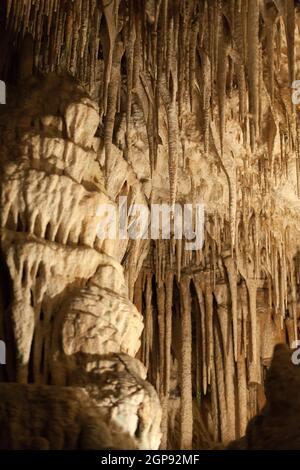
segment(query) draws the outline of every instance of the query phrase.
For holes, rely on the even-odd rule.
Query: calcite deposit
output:
[[[107,420],[112,419],[134,438],[139,448],[211,448],[243,437],[248,423],[263,407],[265,379],[276,343],[294,344],[299,335],[300,275],[300,210],[299,45],[299,2],[292,0],[6,0],[0,4],[0,78],[7,82],[7,104],[0,109],[1,220],[0,297],[0,335],[7,343],[7,367],[0,370],[2,380],[33,384],[83,387]],[[131,237],[139,218],[133,207],[134,202],[150,213],[153,204],[165,205],[170,212],[162,216],[162,222],[171,226],[168,237]],[[197,222],[194,217],[187,236],[176,236],[175,208],[199,204],[204,208],[203,247],[188,251]],[[113,205],[127,235],[110,236],[108,215],[98,207]],[[120,212],[120,201],[127,201],[127,212]]]
[[[105,427],[105,418],[109,426],[119,425],[120,431],[132,437],[133,445],[143,448],[158,448],[160,441],[160,409],[157,397],[151,385],[145,382],[146,373],[139,361],[133,359],[139,348],[143,325],[142,316],[128,297],[128,288],[124,278],[123,269],[118,260],[118,245],[116,240],[107,249],[106,242],[97,236],[98,225],[104,223],[97,211],[101,205],[114,204],[103,186],[103,174],[98,160],[95,134],[99,119],[97,107],[71,79],[50,76],[42,80],[29,79],[21,93],[16,95],[1,117],[2,134],[1,159],[2,176],[1,197],[1,245],[10,282],[9,291],[2,294],[9,302],[9,307],[2,311],[4,331],[10,330],[15,348],[14,360],[8,353],[9,379],[24,383],[47,384],[60,386],[84,384],[85,392],[96,401],[94,407],[102,410],[101,418]],[[50,439],[50,448],[64,448],[65,444],[57,444]],[[48,94],[57,97],[51,104],[46,103]],[[46,404],[47,394],[40,400]],[[57,393],[66,393],[62,387]],[[50,387],[48,393],[55,396]],[[32,93],[29,100],[26,93]],[[13,442],[12,447],[20,445]]]

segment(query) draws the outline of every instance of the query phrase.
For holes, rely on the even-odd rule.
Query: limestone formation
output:
[[[1,380],[63,386],[82,385],[107,415],[115,410],[115,420],[144,447],[158,447],[160,411],[152,387],[141,380],[146,377],[139,360],[146,368],[147,380],[156,390],[162,407],[161,448],[211,448],[216,441],[226,443],[244,436],[247,425],[261,407],[266,373],[276,343],[292,344],[298,338],[300,293],[300,150],[298,69],[300,40],[300,2],[289,0],[54,0],[6,0],[0,4],[0,79],[7,82],[7,105],[0,108],[1,221],[0,298],[0,335],[8,344],[8,363]],[[148,216],[154,204],[169,206],[170,214],[161,216],[165,227],[171,226],[168,238],[150,236],[145,224],[142,237],[131,236],[141,221],[132,204],[141,204]],[[187,204],[204,205],[203,246],[188,250],[197,224],[195,219],[181,238],[175,215]],[[111,203],[127,234],[99,237],[99,228],[109,230],[108,217],[97,208]],[[100,392],[106,373],[109,379],[107,403]],[[119,210],[126,198],[127,210]],[[153,405],[157,413],[147,413]],[[133,395],[127,393],[133,383]]]
[[[72,79],[50,76],[41,81],[32,79],[24,83],[25,88],[11,103],[1,118],[2,131],[1,162],[2,173],[1,200],[1,246],[10,282],[9,291],[2,293],[8,305],[2,312],[3,330],[11,332],[16,351],[14,361],[9,353],[9,380],[62,386],[84,382],[86,392],[96,400],[94,407],[102,409],[112,429],[118,422],[121,433],[129,434],[139,448],[158,448],[160,441],[160,407],[152,386],[144,381],[146,374],[141,365],[132,358],[140,348],[140,337],[143,327],[142,317],[129,298],[122,267],[118,261],[118,242],[111,239],[111,246],[97,236],[99,223],[104,231],[107,220],[97,213],[100,206],[114,204],[102,184],[103,176],[96,152],[93,147],[95,133],[99,120],[98,109]],[[26,94],[33,84],[38,88],[29,101]],[[48,93],[55,95],[57,99],[45,108]],[[48,399],[47,394],[41,399],[44,406]],[[90,358],[83,367],[83,359],[86,355]],[[17,446],[12,435],[11,447]],[[76,374],[76,365],[82,373]],[[50,391],[50,399],[56,395]]]

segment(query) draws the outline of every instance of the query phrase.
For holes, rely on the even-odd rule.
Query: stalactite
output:
[[[287,45],[288,63],[289,69],[290,83],[293,83],[295,75],[295,9],[294,0],[285,0],[286,20],[286,33]]]
[[[229,221],[231,240],[231,249],[233,255],[233,249],[235,245],[236,233],[236,219],[237,197],[236,191],[237,185],[236,171],[234,157],[232,152],[230,156],[227,151],[222,155],[218,147],[217,140],[216,131],[212,122],[210,127],[215,147],[221,166],[225,173],[227,179],[229,192]]]
[[[176,100],[177,87],[175,59],[175,52],[173,49],[171,65],[170,82],[169,88],[171,91],[168,90],[166,81],[162,79],[161,83],[159,85],[159,92],[161,96],[167,113],[168,131],[168,161],[169,171],[170,193],[170,204],[173,209],[176,201],[177,185],[178,159],[178,118]]]
[[[195,82],[196,55],[197,45],[197,38],[199,31],[199,25],[200,13],[195,15],[192,21],[192,26],[190,34],[189,49],[189,75],[188,82],[189,84],[190,108],[192,112],[194,108],[193,103],[193,98]]]
[[[183,277],[180,285],[182,306],[181,335],[181,399],[180,422],[181,427],[180,444],[180,449],[191,449],[192,447],[193,428],[192,405],[192,379],[191,374],[192,352],[192,338],[191,315],[190,279],[187,277]]]
[[[257,0],[248,0],[248,35],[247,39],[248,59],[248,68],[249,90],[249,102],[250,124],[250,138],[252,151],[254,151],[256,144],[256,140],[258,129],[258,103],[259,69],[259,45],[258,41],[259,27],[259,8]]]
[[[108,104],[109,84],[113,82],[113,77],[111,76],[113,64],[113,56],[115,47],[115,43],[117,35],[116,25],[115,20],[115,13],[118,9],[116,4],[116,0],[111,0],[113,1],[107,2],[102,1],[102,6],[106,22],[107,29],[106,30],[108,38],[105,38],[106,46],[104,50],[107,51],[107,56],[105,59],[105,78],[103,98],[103,111],[105,115],[110,104]]]
[[[239,3],[237,0],[236,7],[234,17],[234,45],[237,50],[238,54],[238,58],[235,63],[237,70],[237,78],[239,94],[239,115],[243,128],[244,142],[246,142],[245,134],[246,132],[246,125],[245,121],[246,111],[246,101],[245,103],[246,89],[245,74],[244,59],[245,55],[244,48],[244,37],[242,21],[242,14]]]
[[[221,23],[221,29],[219,37],[218,55],[217,78],[218,101],[219,109],[220,133],[220,137],[221,153],[223,156],[223,149],[225,129],[225,116],[226,108],[225,110],[226,99],[226,83],[227,67],[228,55],[230,43],[230,33],[228,24],[226,19],[223,15]]]
[[[204,50],[201,50],[202,67],[203,73],[202,71],[203,87],[203,123],[204,145],[204,149],[206,156],[209,149],[209,139],[210,127],[209,129],[210,121],[210,110],[211,102],[210,104],[211,96],[211,65],[209,57]]]
[[[277,10],[273,2],[272,4],[266,6],[266,32],[267,50],[268,68],[268,72],[269,86],[271,102],[273,103],[274,99],[274,49],[275,27],[275,21],[277,17]]]
[[[133,62],[133,88],[136,93],[140,80],[140,71],[142,67],[142,36],[141,38],[142,30],[142,24],[141,15],[136,15],[135,18],[135,24],[136,36],[134,45]],[[145,119],[146,121],[146,116]]]
[[[118,91],[120,78],[120,61],[122,56],[124,52],[123,42],[120,40],[116,42],[111,71],[111,79],[108,88],[107,111],[105,117],[105,129],[104,133],[105,155],[105,159],[106,175],[109,175],[112,169],[111,152],[112,141],[114,125],[115,116],[117,104]]]
[[[300,197],[300,127],[298,123],[297,122],[296,129],[296,167],[297,187],[297,193],[299,199]]]
[[[131,111],[132,103],[133,81],[134,59],[134,45],[136,37],[135,24],[133,0],[131,0],[129,6],[129,18],[127,26],[128,29],[127,34],[127,41],[125,49],[126,53],[127,73],[127,95],[126,118],[126,156],[128,161],[131,161],[131,129]]]
[[[6,11],[6,19],[8,19],[10,15],[11,11],[11,7],[12,7],[13,0],[7,0]]]
[[[77,51],[78,47],[79,33],[77,27],[76,29],[77,17],[76,10],[74,7],[73,11],[73,15],[72,28],[73,32],[72,45],[71,57],[70,64],[70,69],[73,74],[75,73],[77,61]]]
[[[130,240],[123,261],[129,295],[144,314],[145,326],[140,357],[148,369],[149,377],[158,390],[163,407],[163,448],[167,448],[178,431],[169,428],[168,411],[179,406],[178,385],[175,374],[178,360],[182,391],[182,409],[172,421],[182,430],[178,440],[183,448],[191,446],[193,408],[206,414],[210,429],[216,439],[227,439],[244,433],[248,417],[247,410],[255,411],[258,401],[256,389],[250,381],[259,382],[264,365],[268,327],[261,326],[270,323],[277,335],[282,334],[279,322],[290,340],[297,338],[298,320],[299,261],[295,251],[297,218],[293,212],[297,206],[295,187],[300,197],[300,133],[285,84],[288,70],[291,83],[295,77],[295,60],[299,36],[297,4],[292,0],[261,2],[257,0],[149,0],[143,2],[111,0],[42,0],[28,1],[6,0],[7,41],[14,37],[13,51],[23,56],[21,44],[26,32],[32,34],[34,45],[34,74],[71,73],[100,104],[100,123],[94,139],[96,166],[100,163],[101,171],[105,156],[105,171],[117,181],[125,171],[130,182],[141,188],[148,203],[166,201],[166,184],[170,185],[169,198],[173,207],[176,200],[198,202],[202,197],[206,207],[204,248],[196,251],[187,251],[185,240],[157,241],[151,244],[149,255],[144,261],[143,242]],[[43,338],[36,340],[34,372],[37,378]],[[16,210],[12,207],[5,216],[14,227],[22,226]],[[1,58],[0,72],[9,76],[15,68],[9,60]],[[30,150],[33,154],[47,154],[48,142],[38,151],[38,145]],[[51,236],[51,242],[64,242],[63,223],[57,238]],[[84,168],[79,171],[84,188],[88,191]],[[42,300],[44,287],[40,286],[33,299]],[[77,146],[68,161],[77,165]],[[43,231],[32,215],[31,228]],[[69,168],[59,168],[60,176],[68,177]],[[165,168],[168,160],[169,174],[158,175],[158,171]],[[145,279],[137,277],[142,265]],[[37,124],[44,134],[44,119]],[[182,329],[182,350],[177,344]],[[17,129],[17,141],[24,131]],[[195,356],[191,366],[191,346]],[[114,130],[118,147],[114,148]],[[182,302],[176,302],[179,290]],[[286,226],[292,229],[291,239]]]

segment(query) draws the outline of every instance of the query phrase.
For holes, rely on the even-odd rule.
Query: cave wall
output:
[[[1,34],[5,41],[0,64],[1,77],[12,85],[10,96],[19,96],[1,122],[4,213],[3,249],[12,282],[11,300],[17,321],[6,329],[15,336],[19,375],[14,380],[28,379],[27,363],[36,370],[30,380],[45,383],[45,372],[39,373],[43,338],[50,330],[39,327],[41,310],[46,319],[57,318],[60,346],[56,332],[44,367],[63,384],[72,382],[69,371],[84,369],[78,358],[87,354],[137,354],[159,396],[162,407],[162,448],[207,448],[217,441],[227,441],[243,435],[248,421],[264,403],[263,380],[276,342],[294,343],[298,335],[299,300],[299,194],[299,130],[297,105],[292,104],[292,83],[297,77],[297,59],[299,55],[299,3],[289,0],[229,0],[115,1],[110,2],[49,0],[18,2],[11,0],[3,8]],[[150,203],[204,203],[205,212],[205,241],[202,250],[187,251],[185,240],[106,240],[101,243],[96,236],[97,220],[94,216],[98,202],[115,201],[123,195],[150,208]],[[42,271],[40,284],[29,273],[32,266],[22,263],[24,250],[34,250],[34,264],[44,256],[49,260]],[[115,331],[111,338],[101,314],[96,322],[93,315],[106,310],[111,289],[115,306]],[[29,295],[33,278],[38,306],[34,314]],[[52,242],[65,247],[56,255],[49,249]],[[19,329],[26,299],[28,321]],[[128,319],[120,333],[118,314]],[[79,82],[84,92],[69,78],[63,78],[66,72]],[[40,182],[34,172],[46,172]],[[32,353],[31,347],[36,341],[39,352]],[[51,242],[39,245],[35,237]],[[46,312],[42,307],[42,296],[46,296]],[[141,317],[144,323],[140,350]],[[96,336],[87,339],[92,326]],[[79,264],[81,273],[71,272]],[[113,289],[106,282],[115,279]],[[81,322],[81,310],[88,321]]]

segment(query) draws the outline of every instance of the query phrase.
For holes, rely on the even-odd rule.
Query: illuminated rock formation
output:
[[[292,343],[298,338],[300,277],[300,155],[299,108],[297,97],[299,46],[299,6],[291,0],[188,0],[36,1],[6,0],[1,7],[0,38],[4,47],[0,63],[0,78],[7,81],[8,106],[1,108],[2,260],[1,304],[5,313],[1,314],[3,337],[14,338],[6,379],[66,385],[76,368],[85,369],[86,355],[95,355],[96,369],[103,370],[97,358],[109,356],[114,371],[116,355],[136,356],[146,367],[148,381],[156,388],[162,407],[162,448],[207,448],[220,441],[225,443],[244,435],[247,423],[260,409],[265,374],[276,342]],[[118,204],[119,196],[127,196],[128,206],[136,201],[149,208],[150,204],[203,204],[205,212],[204,244],[201,249],[188,251],[186,239],[98,239],[96,209],[102,203]],[[160,440],[149,435],[143,446]],[[126,214],[129,227],[137,214]],[[14,66],[16,56],[21,58],[18,72]]]
[[[14,102],[7,108],[1,121],[2,127],[1,166],[2,172],[1,215],[1,246],[10,281],[10,293],[2,292],[4,299],[9,302],[8,308],[2,311],[4,331],[11,331],[15,350],[15,362],[8,353],[8,379],[24,383],[63,385],[77,385],[83,381],[86,391],[95,397],[95,408],[105,408],[103,415],[112,428],[117,422],[121,431],[135,439],[136,445],[145,448],[158,448],[160,440],[160,407],[153,387],[144,381],[146,374],[142,365],[133,358],[140,346],[140,337],[143,327],[142,317],[130,300],[121,265],[113,256],[118,256],[118,242],[112,240],[110,245],[97,236],[97,226],[106,222],[96,215],[98,207],[112,202],[100,183],[103,178],[96,151],[92,147],[99,118],[95,106],[72,80],[50,76],[43,81],[31,81],[25,84],[24,97],[34,83],[37,89],[30,99],[16,96]],[[48,93],[56,97],[50,105],[46,105]],[[49,391],[42,400],[45,405]],[[78,367],[82,373],[75,373]]]

